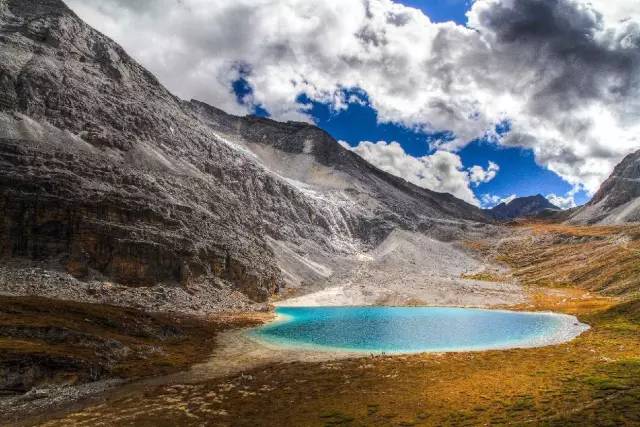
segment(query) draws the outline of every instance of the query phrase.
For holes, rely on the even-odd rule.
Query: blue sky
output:
[[[329,0],[310,2],[303,0],[208,2],[185,0],[168,14],[163,1],[125,2],[118,0],[66,0],[85,20],[117,41],[177,96],[207,102],[233,114],[270,114],[273,119],[314,121],[373,164],[425,188],[446,191],[471,203],[540,193],[565,206],[587,201],[587,193],[574,193],[568,181],[593,194],[621,159],[639,147],[640,112],[638,76],[640,68],[636,46],[639,21],[638,0],[517,0],[369,0],[368,6],[360,1]],[[473,140],[502,121],[514,129],[497,142]],[[450,143],[442,145],[437,137],[391,124],[379,124],[377,118],[451,137]],[[421,11],[431,22],[398,6],[398,2]],[[474,21],[474,31],[464,31],[468,14]],[[342,96],[345,90],[358,90],[357,99]],[[562,172],[562,178],[547,170],[551,166]],[[612,82],[631,82],[612,90]],[[141,33],[154,43],[139,43]],[[514,147],[523,143],[534,152]],[[572,46],[572,56],[566,57],[567,46]],[[294,25],[282,25],[284,17]]]
[[[520,197],[538,194],[563,196],[572,190],[572,186],[553,172],[537,164],[533,152],[528,149],[501,146],[488,140],[474,140],[457,153],[461,158],[465,169],[477,165],[487,168],[490,161],[500,165],[500,171],[493,180],[472,187],[473,191],[484,207],[490,207],[493,203],[483,201],[483,196],[493,196],[494,200],[515,195]],[[385,123],[378,123],[376,111],[368,105],[352,103],[344,110],[336,112],[326,105],[311,101],[302,96],[299,101],[312,106],[309,112],[318,126],[325,130],[338,140],[344,141],[355,147],[362,141],[394,141],[400,143],[407,154],[416,157],[432,154],[434,150],[429,147],[430,140],[440,135],[430,135],[395,124]],[[453,21],[464,26],[467,20],[465,15],[470,6],[471,0],[401,0],[403,4],[420,9],[435,22]],[[233,84],[239,104],[243,102],[243,96],[251,93],[251,87],[242,80]],[[574,195],[575,203],[584,204],[590,199],[585,191],[579,191]],[[259,106],[255,106],[255,115],[268,116],[267,112]],[[359,94],[359,98],[366,100],[366,94]]]
[[[470,0],[401,0],[398,2],[411,7],[420,9],[435,22],[440,22],[453,21],[462,25],[466,24],[466,17],[465,15],[470,6],[471,2]]]
[[[537,165],[531,150],[501,147],[484,139],[473,142],[458,153],[466,167],[477,165],[487,167],[489,160],[497,163],[501,168],[496,178],[473,189],[480,200],[483,194],[491,194],[504,198],[514,194],[521,196],[540,194],[546,195],[551,194],[563,195],[571,190],[572,186],[550,171]],[[431,154],[429,147],[430,136],[423,133],[418,133],[394,124],[378,124],[375,111],[370,107],[352,103],[347,110],[337,113],[331,112],[329,108],[321,104],[313,103],[312,115],[319,126],[329,132],[334,138],[347,142],[354,147],[361,141],[398,141],[407,153],[415,157]],[[580,194],[576,196],[578,203],[586,201],[586,195]]]
[[[540,194],[546,195],[551,194],[563,195],[570,191],[572,186],[550,171],[537,165],[530,150],[500,147],[487,141],[474,141],[459,153],[466,168],[477,164],[485,167],[488,161],[496,162],[502,169],[494,180],[480,185],[474,190],[479,199],[485,194],[492,194],[503,198],[514,194],[521,196]],[[434,22],[453,21],[462,25],[466,25],[467,19],[465,15],[471,5],[471,0],[400,0],[399,2],[411,7],[419,8]],[[360,122],[370,136],[363,139],[376,140],[374,134],[379,133],[382,140],[392,135],[392,139],[400,142],[408,153],[417,156],[429,154],[428,145],[423,143],[425,136],[401,130],[396,126],[376,126],[373,120]],[[347,112],[321,121],[320,125],[339,139],[344,139],[353,144],[357,144],[356,129],[347,130],[348,123],[354,123],[341,117],[359,113]],[[578,192],[574,198],[579,205],[589,200],[585,192]],[[372,110],[371,115],[361,112],[362,117],[376,116]],[[346,133],[356,138],[342,138]]]
[[[501,146],[486,140],[478,140],[472,142],[459,152],[464,167],[469,168],[476,165],[486,168],[490,160],[500,165],[500,171],[492,181],[471,187],[477,198],[482,201],[484,195],[491,195],[498,198],[506,198],[513,195],[526,196],[537,194],[550,195],[564,195],[571,190],[572,186],[552,172],[536,164],[532,151],[514,147],[510,148]],[[335,138],[346,142],[355,147],[362,141],[395,141],[401,144],[407,154],[416,157],[432,154],[429,143],[433,136],[412,130],[399,125],[384,123],[378,124],[376,111],[369,106],[356,103],[349,104],[348,108],[338,112],[332,111],[330,107],[301,97],[300,101],[312,106],[310,112],[317,125],[327,131]],[[466,24],[466,13],[470,6],[470,0],[402,0],[403,4],[420,9],[435,22],[453,21],[462,25]],[[251,89],[246,82],[238,81],[233,85],[240,103],[244,95],[251,93]],[[585,192],[581,192],[575,195],[575,200],[579,205],[589,200]],[[254,114],[266,116],[266,110],[257,105]],[[366,94],[360,94],[360,98],[366,99]]]
[[[622,158],[639,147],[640,106],[638,49],[634,49],[640,17],[637,0],[517,0],[369,0],[368,6],[362,1],[326,0],[314,3],[303,0],[208,2],[185,0],[168,14],[163,1],[125,2],[118,0],[66,0],[85,20],[117,41],[177,96],[207,102],[233,114],[270,114],[273,119],[314,121],[373,164],[425,188],[449,192],[475,205],[487,195],[494,201],[514,195],[556,194],[555,200],[564,206],[587,201],[585,192],[575,194],[568,182],[593,194]],[[505,138],[495,142],[473,140],[501,122],[511,124]],[[395,125],[378,123],[378,118],[450,137],[451,144],[438,144],[442,139]],[[429,16],[430,22],[394,3],[400,2]],[[474,31],[464,31],[468,14],[474,21]],[[344,90],[357,90],[357,99],[343,96]],[[563,179],[548,170],[551,166],[561,172]],[[513,144],[525,144],[534,151],[517,148]],[[139,43],[141,34],[154,43]],[[631,82],[613,88],[614,82]],[[282,25],[284,17],[294,25]],[[567,46],[572,46],[570,58],[566,54]],[[458,25],[439,25],[449,21]]]

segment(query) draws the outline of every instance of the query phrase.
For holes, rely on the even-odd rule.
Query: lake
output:
[[[589,328],[572,316],[562,314],[442,307],[388,307],[370,306],[366,307],[280,307],[276,309],[277,320],[253,330],[250,335],[268,344],[306,350],[401,354],[406,353],[468,351],[533,347],[562,343],[573,339]]]

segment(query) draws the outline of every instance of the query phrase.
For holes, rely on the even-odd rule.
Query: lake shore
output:
[[[46,426],[91,425],[100,422],[109,425],[134,425],[141,423],[192,425],[281,425],[282,418],[292,425],[360,424],[397,425],[533,424],[582,425],[604,421],[624,423],[640,413],[640,328],[640,307],[635,300],[606,297],[572,285],[543,285],[528,278],[530,274],[539,274],[541,268],[522,267],[513,250],[515,242],[509,242],[509,262],[524,283],[525,300],[515,305],[498,306],[494,308],[524,311],[550,311],[574,316],[593,327],[572,341],[538,348],[473,352],[375,356],[293,351],[267,347],[249,339],[245,330],[230,330],[218,334],[216,347],[211,357],[186,371],[163,377],[161,381],[126,385],[119,390],[49,417]],[[575,245],[590,244],[588,239],[569,239]],[[589,263],[572,263],[573,268],[589,268]],[[269,321],[273,315],[265,315],[261,321]],[[481,251],[492,247],[478,244]],[[564,247],[563,251],[570,253],[575,249]],[[26,419],[24,425],[35,425]],[[531,250],[522,251],[525,257]]]
[[[525,420],[539,404],[553,409],[550,416],[561,417],[582,406],[571,399],[552,399],[554,395],[574,396],[579,403],[591,395],[597,370],[606,367],[609,376],[619,363],[640,356],[637,352],[638,336],[609,329],[618,321],[610,318],[614,301],[568,289],[531,295],[539,309],[575,313],[583,321],[593,324],[593,328],[571,342],[539,348],[457,353],[434,353],[394,356],[337,357],[333,354],[280,351],[257,346],[238,330],[221,333],[219,350],[210,360],[174,377],[170,383],[147,387],[91,405],[44,425],[61,426],[73,421],[74,425],[90,425],[97,420],[112,425],[134,423],[138,420],[171,420],[182,425],[277,425],[284,415],[294,425],[325,425],[327,419],[335,421],[357,419],[366,424],[375,423],[383,419],[394,420],[389,425],[407,423],[432,425],[453,422],[452,416],[460,416],[480,422],[497,422],[507,414],[517,420]],[[631,388],[634,369],[630,369],[621,380]],[[566,378],[586,378],[576,383]],[[522,400],[528,402],[526,407],[519,409]],[[474,412],[474,408],[482,408],[484,412]]]

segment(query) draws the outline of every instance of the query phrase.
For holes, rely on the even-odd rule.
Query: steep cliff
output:
[[[316,255],[326,261],[369,248],[382,241],[395,228],[441,235],[488,219],[482,211],[447,194],[440,194],[419,188],[379,170],[344,148],[322,130],[303,123],[281,123],[254,117],[234,117],[204,103],[177,99],[111,40],[88,26],[59,0],[0,0],[0,258],[63,271],[82,281],[113,282],[130,287],[146,287],[162,283],[187,289],[196,283],[220,287],[226,284],[255,301],[264,301],[284,283],[320,280],[327,277],[311,258]]]

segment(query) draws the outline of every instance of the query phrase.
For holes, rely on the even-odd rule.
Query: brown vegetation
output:
[[[149,314],[133,309],[102,305],[50,300],[36,297],[0,297],[0,392],[24,392],[35,386],[51,384],[74,384],[108,378],[137,378],[164,374],[184,369],[196,362],[203,360],[211,353],[216,333],[226,328],[243,326],[256,323],[247,319],[222,318],[215,322],[182,316],[161,314]]]
[[[540,224],[514,230],[517,235],[508,241],[479,243],[477,249],[496,254],[513,266],[516,275],[528,285],[532,298],[522,309],[551,310],[575,314],[593,328],[569,343],[544,348],[468,353],[363,358],[319,363],[291,363],[274,365],[233,376],[192,385],[166,386],[109,401],[75,413],[46,425],[93,425],[98,421],[111,425],[275,425],[327,426],[336,425],[366,426],[453,425],[540,425],[563,426],[608,425],[640,425],[640,301],[633,299],[635,263],[633,252],[637,239],[634,229],[569,227]],[[627,301],[591,293],[589,289],[624,295]]]
[[[542,224],[538,223],[515,229],[515,237],[503,240],[494,249],[498,254],[498,259],[508,264],[513,269],[513,273],[523,284],[538,287],[558,287],[579,288],[598,292],[605,295],[629,297],[639,295],[640,287],[640,226],[570,226],[558,224]]]
[[[281,426],[285,425],[316,426],[346,425],[357,426],[462,425],[619,425],[640,423],[640,307],[636,302],[618,306],[610,299],[597,299],[589,304],[582,294],[562,291],[540,300],[562,311],[580,310],[582,320],[591,324],[593,329],[570,343],[545,348],[487,352],[363,358],[320,363],[294,363],[274,365],[234,376],[193,385],[167,386],[107,402],[46,425],[92,425],[98,420],[109,425],[178,425]]]

